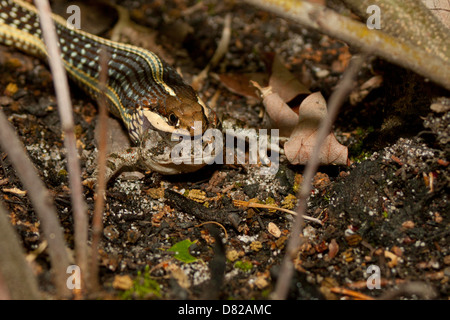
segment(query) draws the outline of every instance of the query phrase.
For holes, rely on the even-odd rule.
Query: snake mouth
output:
[[[183,173],[188,173],[196,171],[209,164],[213,164],[216,160],[218,152],[214,149],[211,153],[205,154],[206,153],[198,154],[198,148],[186,146],[181,148],[177,148],[181,145],[177,144],[173,146],[165,145],[165,148],[161,144],[158,148],[160,152],[153,152],[157,149],[153,148],[151,156],[145,155],[145,152],[142,158],[144,161],[146,167],[154,171],[167,175],[171,175]],[[199,146],[203,150],[207,149],[210,144],[204,143]]]
[[[176,132],[153,131],[153,130],[148,131],[143,142],[140,147],[141,153],[140,157],[144,163],[145,167],[163,174],[175,174],[191,172],[198,170],[207,164],[220,163],[215,160],[222,155],[223,143],[221,133],[219,129],[209,128],[212,130],[206,130],[204,134],[192,136],[186,131],[180,130]]]

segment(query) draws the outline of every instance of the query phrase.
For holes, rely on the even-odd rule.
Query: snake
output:
[[[173,132],[185,132],[188,139],[194,139],[208,130],[218,128],[220,124],[214,111],[203,102],[196,91],[184,81],[177,71],[154,53],[143,48],[129,44],[117,42],[91,34],[80,29],[76,29],[60,16],[52,14],[63,64],[69,76],[91,97],[97,99],[102,93],[106,98],[108,110],[122,122],[134,146],[108,156],[107,180],[122,168],[137,165],[144,169],[166,174],[175,174],[196,171],[205,164],[197,161],[185,161],[174,163],[171,152],[179,139],[172,139]],[[48,55],[41,28],[38,10],[32,4],[19,0],[0,0],[0,43],[9,46],[46,61]],[[101,62],[99,58],[103,49],[108,57],[107,68],[107,81],[105,86],[100,86]]]

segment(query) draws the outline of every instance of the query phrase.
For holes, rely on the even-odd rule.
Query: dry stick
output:
[[[431,11],[421,0],[341,0],[344,4],[354,12],[365,22],[372,14],[366,10],[371,6],[376,5],[380,10],[380,18],[381,30],[385,33],[395,37],[401,41],[426,50],[438,56],[443,60],[449,62],[450,60],[450,33],[448,29]]]
[[[99,58],[100,63],[99,88],[101,93],[98,98],[99,116],[99,121],[98,125],[99,129],[98,150],[98,156],[97,160],[98,171],[96,191],[97,198],[96,199],[92,223],[92,249],[91,264],[89,272],[91,291],[98,291],[100,287],[98,276],[99,268],[98,261],[98,248],[103,228],[103,212],[105,195],[106,179],[107,141],[107,109],[105,96],[107,81],[108,55],[106,50],[102,49]]]
[[[295,216],[297,215],[297,212],[284,208],[279,207],[274,205],[269,205],[257,203],[249,202],[250,201],[233,200],[233,204],[236,206],[255,208],[263,208],[271,210],[275,210],[285,212],[291,214]],[[307,220],[323,225],[322,221],[319,219],[305,215],[304,214],[302,219]]]
[[[6,211],[2,203],[0,201],[0,276],[8,289],[9,299],[15,300],[30,299],[36,300],[40,298],[37,281],[25,258],[25,253],[20,243],[19,238],[9,220],[9,216]]]
[[[66,280],[67,276],[66,271],[69,264],[65,243],[61,226],[58,220],[56,209],[49,193],[39,176],[31,161],[26,154],[22,144],[16,135],[14,130],[1,109],[0,110],[0,144],[2,148],[7,154],[19,177],[28,193],[31,201],[41,223],[44,236],[48,243],[48,251],[54,276],[54,283],[59,297],[69,297],[70,293],[66,285]]]
[[[273,299],[286,299],[291,278],[294,270],[292,259],[295,258],[300,242],[300,237],[303,221],[303,216],[306,212],[307,202],[311,189],[311,182],[319,166],[319,154],[323,144],[331,129],[332,125],[336,118],[339,109],[353,87],[353,80],[359,71],[367,56],[358,56],[353,58],[348,68],[345,72],[336,89],[330,97],[328,104],[328,111],[327,115],[322,121],[319,128],[312,155],[305,168],[304,178],[302,182],[301,187],[298,194],[299,204],[296,210],[298,214],[292,227],[290,237],[280,271],[280,276],[277,282],[275,290],[273,295]]]
[[[378,30],[369,30],[365,24],[341,15],[319,4],[315,4],[300,0],[245,0],[246,2],[313,29],[346,42],[351,45],[358,47],[363,51],[370,52],[398,65],[414,71],[419,74],[432,80],[445,88],[450,90],[450,64],[449,60],[444,60],[438,57],[435,53],[426,51],[426,49],[404,42],[397,38]]]
[[[49,63],[53,78],[61,124],[64,135],[64,142],[67,154],[68,169],[74,220],[74,238],[75,244],[76,262],[81,271],[81,279],[83,284],[85,279],[84,274],[87,270],[88,236],[88,222],[85,203],[82,195],[81,172],[76,145],[76,139],[74,131],[74,123],[67,76],[61,60],[61,55],[54,24],[51,17],[51,11],[48,0],[34,0],[39,13],[41,26],[48,53]]]
[[[196,76],[194,78],[191,85],[196,91],[200,91],[200,90],[203,85],[203,83],[207,76],[210,70],[216,66],[227,52],[229,45],[231,37],[231,20],[232,18],[230,14],[226,14],[224,21],[224,29],[223,27],[221,38],[214,54],[210,61],[204,69]]]

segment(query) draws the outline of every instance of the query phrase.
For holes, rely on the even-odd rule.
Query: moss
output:
[[[250,271],[253,267],[252,263],[248,261],[237,261],[234,265],[234,267],[242,270],[242,271],[246,272]]]
[[[372,126],[370,126],[366,128],[362,128],[358,127],[355,131],[355,138],[356,142],[355,142],[349,146],[349,154],[352,155],[350,159],[354,162],[358,162],[358,163],[364,160],[372,154],[370,153],[365,150],[364,139],[375,130]]]
[[[121,294],[121,298],[125,300],[134,299],[140,299],[157,298],[161,297],[160,287],[159,283],[155,280],[151,278],[150,273],[150,269],[147,264],[143,272],[139,271],[136,278],[134,279],[132,287]]]

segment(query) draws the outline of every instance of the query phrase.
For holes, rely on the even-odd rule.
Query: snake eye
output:
[[[177,126],[179,122],[179,118],[173,113],[171,113],[168,118],[168,121],[169,125],[173,126]]]

